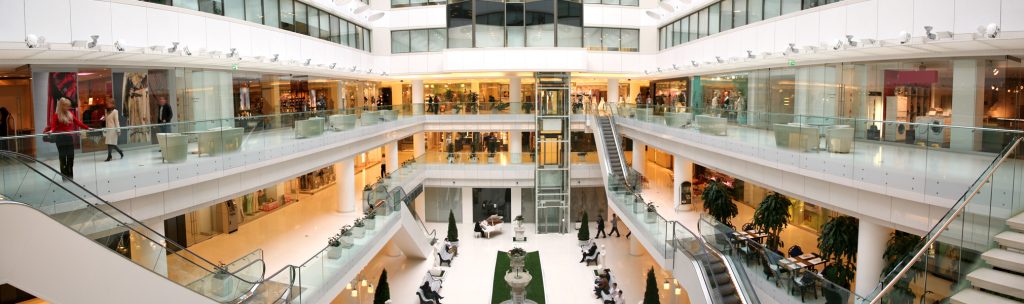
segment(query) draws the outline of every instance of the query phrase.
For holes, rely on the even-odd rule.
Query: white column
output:
[[[412,95],[413,115],[423,115],[424,111],[424,106],[423,108],[424,100],[424,87],[423,80],[412,80]]]
[[[402,255],[402,252],[400,248],[392,241],[387,244],[385,248],[385,254],[390,257],[398,257]]]
[[[982,125],[984,98],[984,88],[985,74],[984,61],[972,59],[953,60],[953,69],[952,106],[951,123],[956,126],[977,127]],[[965,151],[974,151],[980,148],[982,135],[969,129],[955,128],[950,131],[950,149]]]
[[[522,188],[516,187],[511,187],[511,213],[510,215],[513,219],[517,216],[522,215]]]
[[[398,142],[396,141],[389,144],[385,145],[386,157],[385,161],[388,173],[392,172],[398,169],[399,165],[398,164]]]
[[[473,217],[473,198],[472,187],[463,187],[461,192],[462,212],[462,223],[471,223],[476,220]],[[471,225],[466,227],[472,227]],[[464,229],[461,226],[460,229]]]
[[[644,250],[642,245],[638,240],[639,235],[635,235],[637,236],[631,236],[629,243],[629,254],[633,256],[638,256],[642,255],[643,251]]]
[[[425,154],[426,143],[425,142],[425,134],[422,132],[418,132],[413,135],[413,143],[414,145],[413,150],[414,154],[413,157],[416,158],[421,156]]]
[[[509,79],[509,94],[510,112],[513,114],[518,114],[522,112],[521,109],[522,98],[521,89],[521,77],[513,77]]]
[[[632,160],[632,165],[633,169],[637,171],[640,175],[644,175],[645,171],[644,169],[646,161],[645,149],[645,145],[639,141],[635,139],[632,140],[633,145]]]
[[[610,108],[617,106],[618,100],[620,95],[619,90],[619,79],[615,78],[609,78],[607,86],[607,94],[608,96],[606,101],[606,105]]]
[[[391,100],[392,106],[396,106],[403,103],[403,90],[402,92],[403,83],[399,82],[390,85],[391,91],[392,91]]]
[[[859,223],[857,256],[855,279],[856,293],[864,295],[870,294],[875,287],[879,284],[884,261],[883,254],[892,229],[864,220],[860,220]]]
[[[344,213],[355,211],[355,207],[357,200],[357,194],[355,190],[355,179],[354,158],[347,158],[334,165],[335,173],[338,179],[339,184],[338,188],[339,194],[339,200],[338,211]]]
[[[426,219],[425,208],[426,210],[425,201],[425,194],[421,194],[414,199],[414,203],[413,209],[420,218],[424,223]],[[447,215],[445,215],[444,219],[447,223]]]
[[[691,161],[689,161],[678,155],[673,155],[673,198],[673,202],[681,211],[688,211],[692,210],[692,204],[688,205],[680,205],[682,195],[681,186],[683,182],[692,180],[693,174],[693,165]]]
[[[165,234],[164,227],[164,221],[160,218],[143,221],[143,224],[150,228],[140,227],[135,227],[140,233],[132,231],[129,236],[132,261],[165,277],[168,275],[167,266],[167,254],[165,248],[165,244],[161,235]]]
[[[522,131],[514,130],[510,132],[510,137],[509,149],[511,157],[511,162],[517,164],[522,162]]]

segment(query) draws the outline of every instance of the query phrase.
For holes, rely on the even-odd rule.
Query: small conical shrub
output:
[[[450,210],[448,221],[448,228],[447,237],[448,241],[453,242],[458,242],[458,233],[457,226],[455,222],[454,214],[452,210]]]
[[[657,284],[653,267],[647,271],[646,288],[644,295],[643,304],[660,304],[659,292]]]
[[[589,232],[589,223],[588,214],[585,212],[583,212],[581,220],[581,225],[579,230],[578,231],[578,240],[581,241],[586,241],[590,239]]]
[[[386,269],[383,269],[380,277],[377,284],[377,288],[375,292],[374,297],[373,304],[383,304],[390,299],[390,295],[389,286],[388,282]]]

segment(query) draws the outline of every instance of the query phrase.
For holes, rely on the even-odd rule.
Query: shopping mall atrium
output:
[[[1024,303],[1024,0],[0,0],[0,303],[494,304],[979,303]]]

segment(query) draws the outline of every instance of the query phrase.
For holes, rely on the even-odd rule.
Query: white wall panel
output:
[[[207,50],[212,51],[218,51],[227,52],[230,47],[230,26],[229,22],[212,18],[206,18],[207,41],[206,46]]]
[[[146,47],[156,45],[162,45],[166,47],[170,47],[172,41],[179,41],[179,36],[178,17],[179,13],[155,8],[146,8],[147,34],[147,41],[130,41],[128,45]]]
[[[111,6],[109,2],[96,1],[90,0],[70,0],[71,17],[71,40],[89,40],[91,35],[99,35],[98,44],[112,44],[113,42],[111,31]],[[3,24],[3,20],[0,20],[0,28],[8,29]],[[15,3],[18,1],[6,1],[9,3]],[[5,18],[0,14],[0,19]]]
[[[955,0],[955,14],[954,27],[955,32],[974,32],[980,26],[986,25],[991,23],[1000,24],[1001,18],[1001,0]],[[1020,16],[1024,11],[1018,10],[1017,15],[1010,18],[1020,19]],[[1024,1],[1015,1],[1019,3]]]
[[[27,17],[26,21],[26,27],[32,31],[29,33],[45,37],[47,42],[53,42],[66,43],[71,41],[71,28],[70,5],[68,0],[32,0],[30,1],[25,1],[24,12]]]
[[[0,41],[23,41],[26,35],[25,12],[25,6],[23,1],[12,1],[8,0],[3,2],[0,6],[0,30]]]
[[[777,21],[777,32],[793,33],[793,39],[788,42],[781,41],[782,44],[777,46],[783,49],[787,47],[789,42],[795,42],[798,48],[808,45],[817,45],[822,41],[819,36],[820,25],[819,21],[820,13],[816,12],[812,12],[798,15],[794,18],[790,18]],[[777,39],[785,40],[786,36],[777,36]],[[832,39],[830,36],[828,39]]]
[[[855,39],[868,38],[877,39],[878,31],[878,1],[864,1],[847,6],[845,19],[846,25],[846,34],[854,35]]]
[[[820,40],[832,46],[832,42],[840,38],[845,40],[845,37],[848,33],[848,29],[846,19],[848,15],[848,11],[847,7],[841,7],[833,9],[824,10],[819,13],[819,23],[820,23],[818,36]],[[803,30],[798,24],[798,29]]]
[[[933,32],[940,31],[954,31],[954,0],[914,0],[913,17],[914,22],[913,27],[913,36],[925,36],[925,31],[924,26],[933,26]],[[905,13],[903,18],[906,18]]]
[[[236,50],[242,54],[252,54],[252,42],[259,39],[253,39],[251,32],[257,30],[257,27],[239,23],[231,23],[229,27],[231,37],[230,44],[230,48],[236,48]]]
[[[1020,31],[1024,30],[1024,18],[1020,18],[1020,12],[1024,12],[1024,1],[1016,0],[1002,0],[1000,12],[1001,13],[1002,29],[1004,31]],[[0,21],[1,24],[4,21]]]
[[[148,25],[145,7],[133,5],[111,2],[111,29],[112,37],[110,37],[112,41],[121,40],[132,46],[144,46],[148,41]]]
[[[179,36],[178,41],[182,47],[189,46],[191,50],[195,50],[207,47],[207,32],[206,28],[207,18],[189,14],[178,14],[178,32],[183,34]]]
[[[878,17],[878,35],[879,39],[891,39],[896,37],[902,31],[906,31],[912,33],[916,33],[914,27],[915,27],[913,15],[915,4],[913,0],[877,0],[878,5],[876,13]]]

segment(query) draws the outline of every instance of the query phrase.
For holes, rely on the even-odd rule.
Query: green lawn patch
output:
[[[526,298],[540,304],[545,304],[545,300],[544,287],[539,252],[528,252],[525,261],[525,270],[529,272],[533,278],[527,288]],[[498,304],[511,298],[510,289],[504,279],[504,275],[509,269],[509,264],[510,260],[506,252],[498,251],[497,255],[492,292],[491,304]]]

